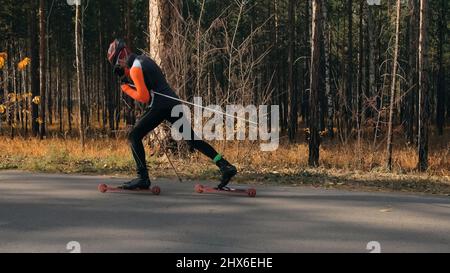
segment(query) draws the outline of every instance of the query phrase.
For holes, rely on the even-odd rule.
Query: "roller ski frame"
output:
[[[110,192],[113,193],[128,193],[132,192],[143,193],[151,193],[154,195],[160,195],[161,191],[160,187],[158,186],[153,186],[149,189],[135,189],[133,190],[123,189],[119,187],[115,187],[109,186],[106,184],[102,184],[98,185],[98,190],[102,193]]]
[[[197,193],[216,194],[237,195],[241,195],[251,197],[255,197],[256,195],[256,189],[252,188],[239,188],[225,187],[222,189],[220,189],[213,187],[198,184],[195,186],[195,190]]]

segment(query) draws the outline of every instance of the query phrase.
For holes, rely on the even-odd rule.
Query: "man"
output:
[[[173,124],[173,123],[184,116],[172,117],[171,114],[173,107],[180,105],[179,98],[166,81],[161,69],[151,58],[143,55],[138,56],[130,51],[123,40],[117,39],[111,43],[108,52],[108,60],[114,68],[114,73],[121,78],[121,87],[122,91],[138,102],[149,104],[144,113],[134,126],[129,134],[128,139],[131,147],[131,151],[137,166],[137,178],[125,183],[121,188],[130,190],[137,189],[148,189],[151,184],[146,163],[145,152],[142,140],[145,136],[165,120]],[[237,169],[222,157],[216,150],[203,140],[198,140],[192,128],[182,128],[190,130],[190,134],[191,138],[187,141],[191,147],[199,151],[214,161],[219,168],[222,176],[218,188],[222,190],[237,173]]]

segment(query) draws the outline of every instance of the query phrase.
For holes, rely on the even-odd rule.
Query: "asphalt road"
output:
[[[99,183],[118,185],[125,180],[103,176],[37,174],[17,171],[1,171],[0,176],[0,252],[68,252],[67,244],[72,241],[78,242],[82,252],[310,252],[370,252],[366,249],[368,242],[378,241],[381,252],[450,252],[450,197],[386,193],[368,193],[296,187],[257,186],[258,194],[256,198],[232,196],[196,194],[193,190],[195,182],[178,183],[166,180],[155,181],[162,189],[162,195],[101,193],[96,190]]]

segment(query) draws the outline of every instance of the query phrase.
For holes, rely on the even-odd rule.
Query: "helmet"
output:
[[[120,39],[115,39],[110,45],[108,50],[107,57],[107,58],[111,65],[117,65],[119,60],[126,60],[126,59],[130,53],[130,51],[126,44],[124,40]]]

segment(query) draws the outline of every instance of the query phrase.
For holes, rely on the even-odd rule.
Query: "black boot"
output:
[[[148,175],[148,171],[146,170],[139,170],[138,173],[138,177],[130,181],[123,184],[120,188],[127,190],[134,190],[139,189],[146,190],[150,188],[151,184],[151,182]]]
[[[225,159],[221,158],[216,164],[219,168],[222,176],[221,175],[220,183],[217,187],[218,189],[222,189],[227,186],[230,181],[237,173],[237,169],[227,161]]]

